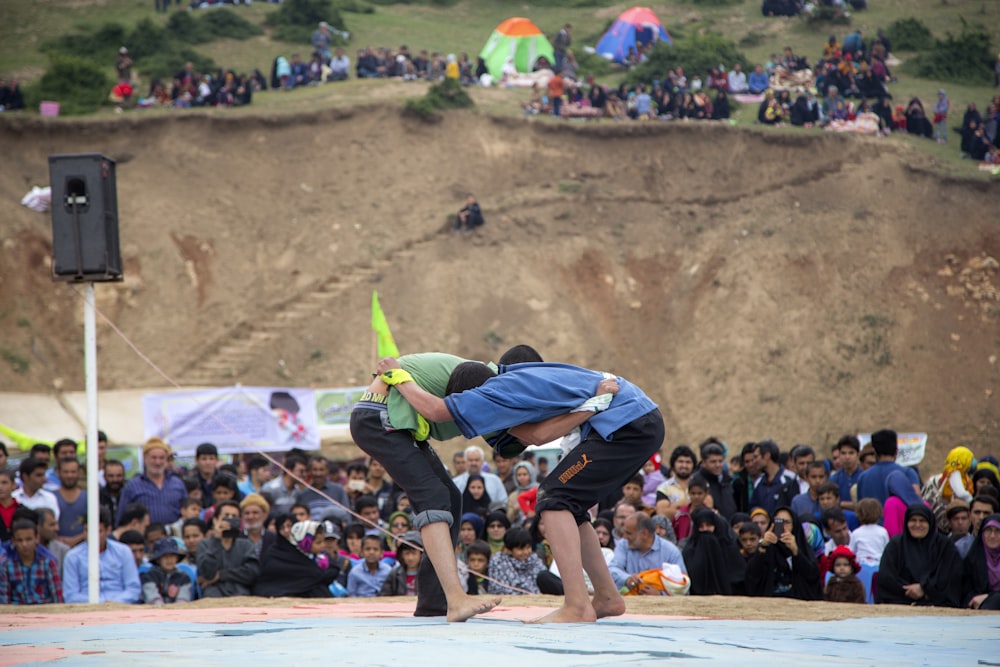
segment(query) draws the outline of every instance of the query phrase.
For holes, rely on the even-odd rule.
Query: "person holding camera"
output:
[[[260,571],[260,563],[253,543],[241,534],[240,508],[236,501],[219,502],[212,524],[212,536],[201,541],[198,546],[196,559],[199,585],[202,591],[202,597],[225,597],[249,595]]]
[[[745,582],[746,594],[750,596],[767,597],[784,597],[805,600],[822,600],[821,576],[818,565],[806,538],[801,524],[789,507],[783,506],[776,510],[773,521],[762,537],[757,553],[752,555],[747,563]]]

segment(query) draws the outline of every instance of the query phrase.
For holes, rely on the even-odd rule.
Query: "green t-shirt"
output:
[[[417,385],[426,391],[440,398],[444,398],[448,381],[453,370],[460,364],[470,360],[443,353],[419,353],[401,356],[398,360],[402,368],[410,373]],[[398,391],[390,388],[388,399],[388,415],[394,429],[418,431],[417,412]],[[462,435],[453,420],[445,422],[430,422],[430,437],[440,442]],[[496,371],[496,364],[488,363],[489,367]]]

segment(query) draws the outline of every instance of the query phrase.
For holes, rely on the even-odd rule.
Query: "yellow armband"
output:
[[[402,369],[391,369],[380,376],[387,385],[391,386],[414,381],[410,373]]]

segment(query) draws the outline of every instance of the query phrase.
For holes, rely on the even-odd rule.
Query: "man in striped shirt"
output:
[[[169,470],[169,462],[170,448],[163,440],[153,437],[143,447],[144,472],[136,476],[127,483],[123,489],[119,503],[119,521],[128,505],[139,502],[148,509],[151,523],[172,524],[180,518],[180,504],[189,495],[181,478]]]

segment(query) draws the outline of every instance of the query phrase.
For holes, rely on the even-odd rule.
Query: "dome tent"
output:
[[[508,58],[512,58],[517,71],[522,73],[531,72],[539,57],[544,56],[550,63],[554,63],[554,54],[551,44],[542,32],[528,19],[520,17],[512,17],[499,24],[492,34],[480,53],[491,76],[496,80],[501,79],[503,66]]]
[[[599,55],[609,60],[624,64],[626,60],[630,47],[637,49],[647,43],[662,40],[671,45],[672,40],[653,11],[645,7],[634,7],[622,13],[597,44],[596,51]]]

